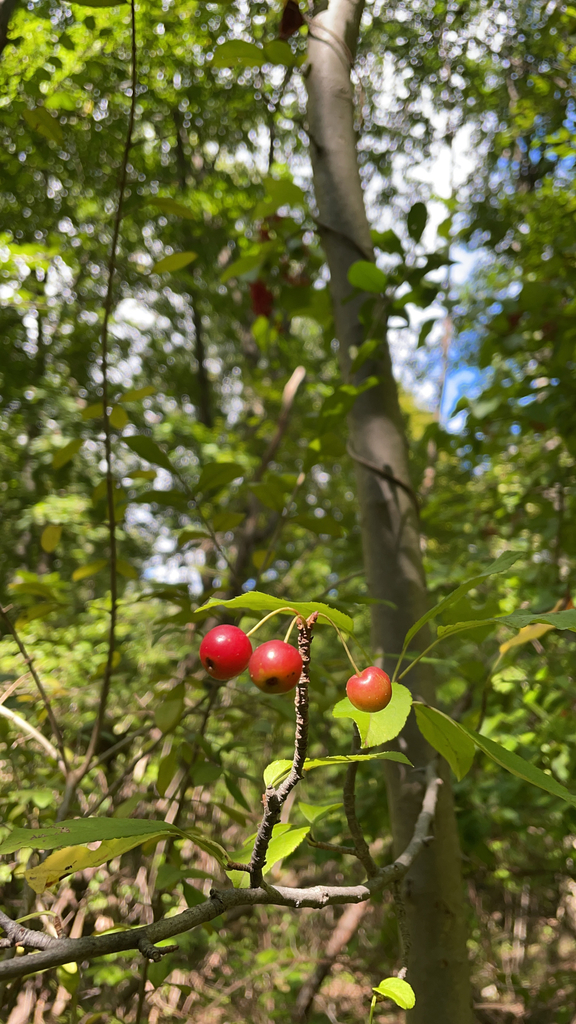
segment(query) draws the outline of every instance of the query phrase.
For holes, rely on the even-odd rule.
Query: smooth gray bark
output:
[[[359,175],[354,128],[350,64],[355,52],[364,0],[329,0],[328,7],[310,20],[308,88],[308,121],[319,227],[330,271],[336,330],[343,378],[350,380],[350,346],[360,346],[366,337],[359,317],[362,299],[343,302],[352,292],[347,277],[350,265],[359,259],[372,259],[372,246]],[[428,606],[420,549],[418,514],[410,488],[406,439],[388,347],[384,339],[377,359],[366,362],[354,379],[355,383],[374,373],[382,382],[358,398],[349,420],[351,450],[406,484],[408,491],[356,463],[366,573],[371,596],[394,602],[397,612],[384,605],[372,606],[372,639],[375,650],[398,652],[408,629]],[[447,765],[437,813],[434,842],[413,867],[405,881],[403,895],[411,944],[408,954],[409,979],[417,994],[416,1007],[406,1016],[411,1024],[470,1024],[473,1020],[466,943],[466,912],[463,894],[460,851]],[[392,764],[386,775],[395,849],[401,849],[414,825],[422,795],[423,768],[432,755],[411,716],[405,733],[406,752],[417,771]],[[413,691],[433,703],[434,683],[428,668],[418,666],[405,680]],[[427,638],[419,634],[418,650]]]

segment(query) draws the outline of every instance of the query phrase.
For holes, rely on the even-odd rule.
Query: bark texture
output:
[[[350,346],[360,346],[367,336],[358,315],[363,299],[346,301],[351,291],[346,274],[355,260],[373,258],[370,232],[364,204],[357,159],[350,66],[355,53],[364,0],[329,0],[328,7],[310,19],[308,90],[308,120],[319,228],[330,269],[335,321],[343,379],[350,380]],[[354,384],[374,373],[381,383],[359,397],[349,419],[350,451],[385,471],[388,479],[356,463],[366,573],[371,595],[395,603],[396,612],[384,605],[372,606],[372,642],[377,651],[399,652],[406,631],[428,606],[420,550],[418,512],[410,487],[406,438],[388,346],[384,338],[377,357],[367,362],[353,379]],[[466,913],[462,888],[460,851],[447,765],[436,817],[435,840],[408,873],[402,891],[411,946],[406,952],[409,979],[417,994],[416,1007],[406,1015],[410,1024],[470,1024],[473,1020],[466,943]],[[395,849],[401,850],[413,828],[422,797],[424,767],[432,755],[411,716],[405,734],[408,755],[417,770],[391,764],[386,770]],[[434,682],[428,667],[419,665],[406,679],[412,690],[431,703],[434,698]],[[426,635],[418,635],[417,650],[425,643]]]

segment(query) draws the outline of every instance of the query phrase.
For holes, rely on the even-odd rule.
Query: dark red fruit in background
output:
[[[248,637],[239,627],[232,625],[222,625],[214,628],[207,633],[201,643],[199,651],[200,660],[208,673],[214,678],[221,681],[230,679],[243,671],[248,664],[252,653],[252,646]]]
[[[270,317],[273,307],[274,297],[266,285],[261,279],[250,283],[251,305],[253,313],[257,316],[261,316]]]
[[[389,704],[392,694],[392,688],[390,679],[386,672],[375,666],[370,666],[362,671],[359,675],[354,675],[348,680],[346,690],[350,702],[359,710],[370,713],[375,713],[382,710]]]
[[[253,653],[248,666],[250,676],[255,685],[265,692],[274,694],[287,692],[296,686],[300,677],[302,669],[302,659],[297,649],[287,643],[277,640],[271,640],[260,645]]]
[[[299,30],[300,27],[305,24],[305,20],[300,10],[296,0],[287,0],[282,16],[279,28],[279,39],[286,40],[292,35]]]

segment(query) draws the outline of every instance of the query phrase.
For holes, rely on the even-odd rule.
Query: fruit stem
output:
[[[293,629],[298,620],[298,617],[294,617],[291,622],[284,638],[284,642],[287,643],[289,639]]]
[[[251,630],[246,633],[246,636],[250,637],[254,633],[266,622],[275,615],[286,612],[290,612],[298,618],[297,610],[290,606],[286,606],[281,608],[276,609],[269,613],[254,626]]]
[[[357,675],[361,673],[354,660],[339,628],[329,616],[322,612],[318,615],[326,619],[335,629],[342,644],[345,650],[349,660]]]

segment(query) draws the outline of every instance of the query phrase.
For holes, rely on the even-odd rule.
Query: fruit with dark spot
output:
[[[208,673],[214,678],[221,681],[229,680],[243,671],[248,664],[252,653],[252,645],[247,635],[237,626],[224,624],[211,629],[202,640],[199,651],[200,660]]]
[[[370,666],[357,675],[353,675],[347,682],[346,691],[349,699],[356,709],[370,713],[375,713],[384,709],[390,702],[392,695],[392,688],[390,679],[387,673],[375,666]]]
[[[271,640],[260,645],[251,656],[248,666],[250,676],[255,685],[264,692],[276,694],[288,692],[296,686],[300,677],[302,669],[302,659],[298,650],[288,643],[278,640]]]

